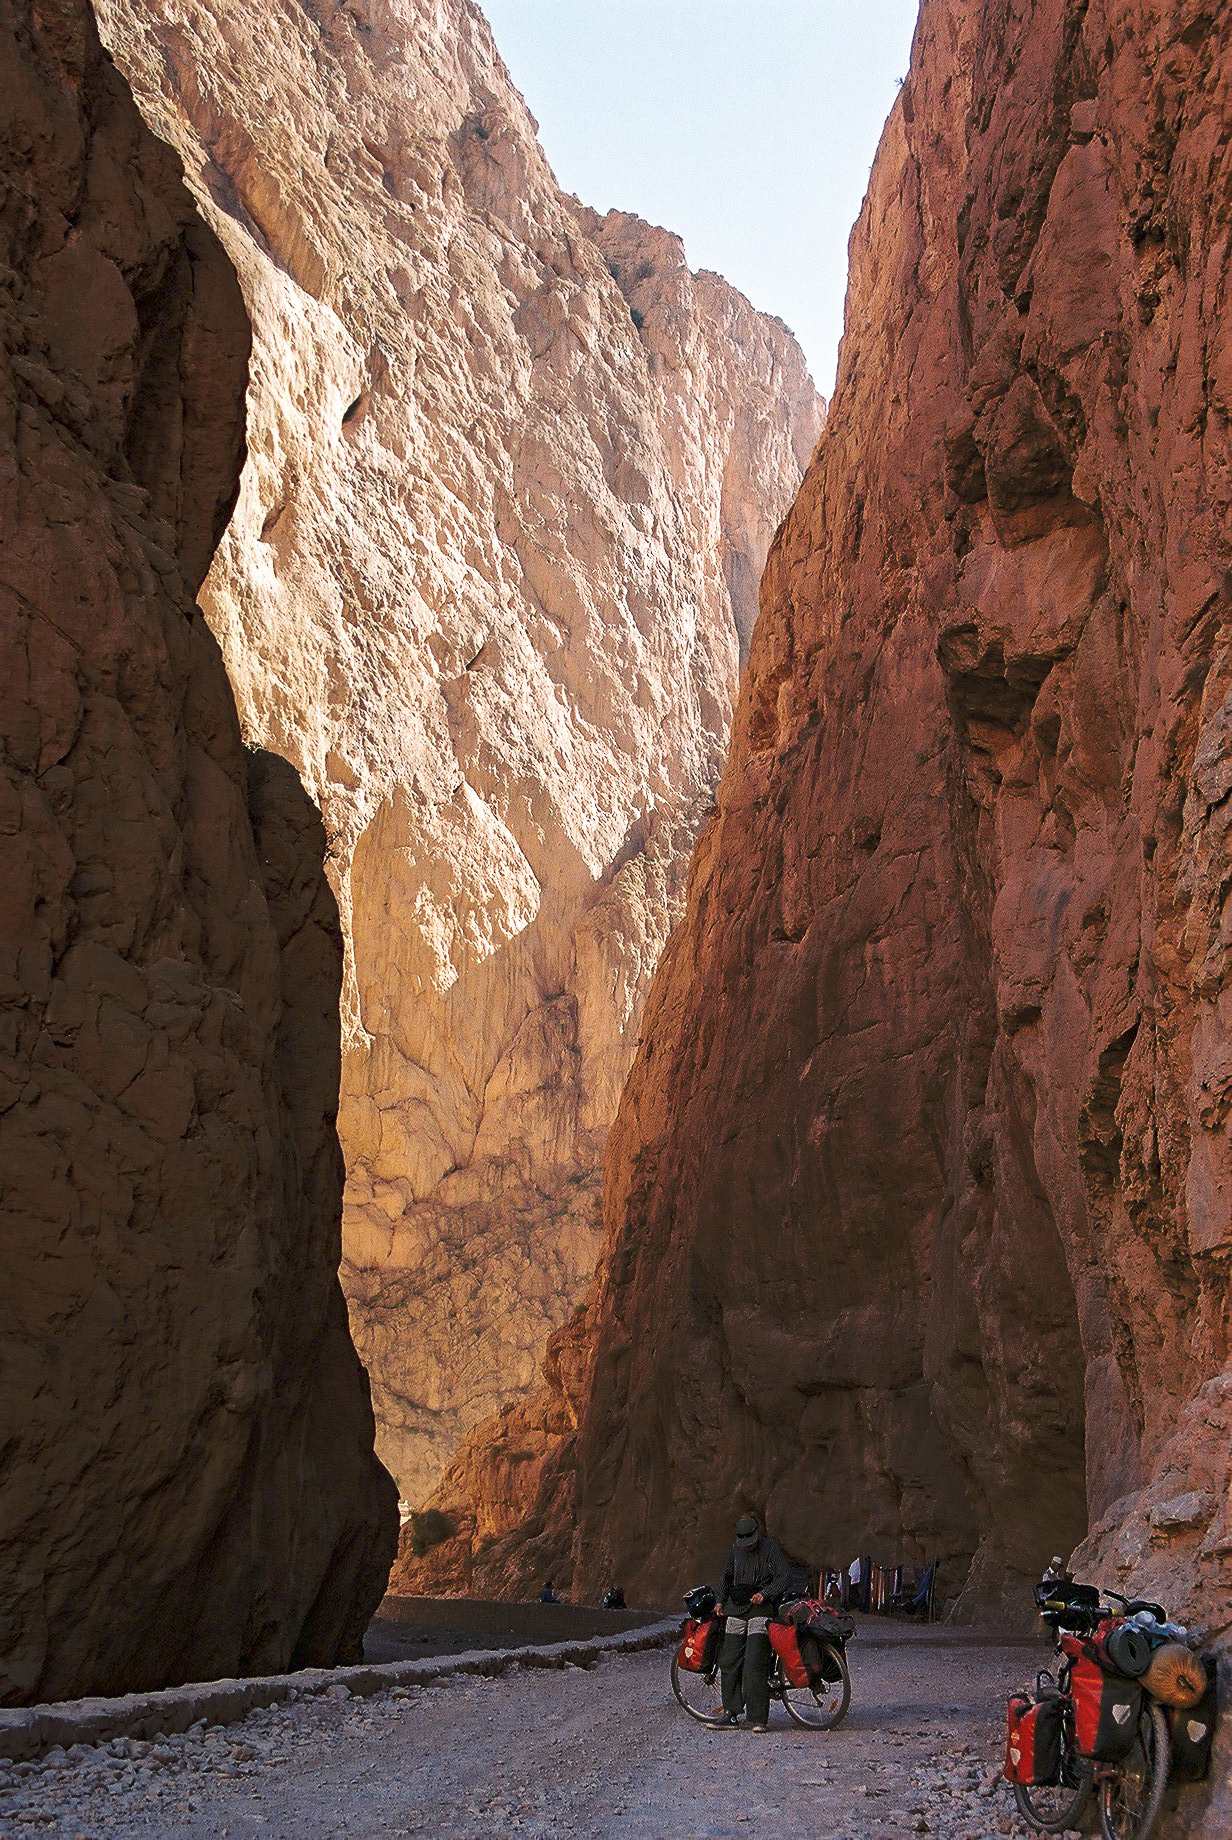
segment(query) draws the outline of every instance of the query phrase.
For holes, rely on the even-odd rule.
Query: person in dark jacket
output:
[[[779,1545],[763,1532],[756,1517],[750,1514],[740,1517],[723,1579],[722,1598],[715,1613],[726,1617],[720,1656],[723,1713],[719,1723],[734,1727],[745,1712],[751,1731],[768,1731],[771,1648],[768,1630],[770,1618],[787,1590],[789,1576],[787,1562]]]

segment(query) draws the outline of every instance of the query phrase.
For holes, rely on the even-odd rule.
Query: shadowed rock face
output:
[[[466,0],[100,0],[104,32],[151,122],[182,152],[191,185],[237,266],[254,327],[248,462],[235,515],[202,594],[251,739],[293,761],[323,808],[347,946],[341,1134],[349,1168],[344,1273],[356,1336],[373,1377],[382,1452],[408,1497],[420,1502],[463,1432],[533,1383],[546,1341],[590,1280],[600,1241],[600,1166],[646,990],[682,895],[687,860],[718,777],[764,556],[814,447],[820,407],[794,339],[715,276],[690,274],[679,239],[618,212],[600,218],[559,191],[481,16]]]
[[[1149,1483],[1195,1394],[1226,1366],[1232,1236],[1226,930],[1230,705],[1227,212],[1232,45],[1209,11],[1138,0],[1022,6],[926,3],[907,85],[891,118],[856,233],[840,384],[817,460],[773,552],[718,815],[695,860],[687,916],[656,985],[613,1143],[608,1199],[612,1239],[581,1453],[579,1554],[583,1577],[616,1571],[664,1585],[715,1540],[737,1497],[761,1504],[788,1542],[807,1551],[941,1554],[965,1607],[1017,1601],[1025,1575]],[[1185,1585],[1193,1607],[1227,1592],[1224,1493],[1206,1521],[1174,1538],[1204,1555]]]
[[[372,1414],[337,1284],[341,1172],[335,1129],[341,947],[319,816],[286,762],[245,754],[218,646],[192,602],[234,498],[241,463],[248,327],[234,273],[184,193],[175,159],[146,129],[79,0],[0,0],[0,341],[0,796],[5,844],[0,916],[0,1702],[97,1693],[357,1656],[362,1630],[382,1588],[396,1526],[393,1489],[374,1459]]]
[[[817,1558],[941,1556],[943,1592],[967,1612],[1024,1608],[1025,1579],[1094,1526],[1077,1562],[1111,1583],[1155,1584],[1183,1615],[1225,1616],[1230,1584],[1228,1272],[1232,1244],[1227,873],[1232,752],[1228,261],[1232,42],[1211,8],[1135,0],[925,1],[910,74],[887,128],[857,229],[839,385],[815,462],[772,553],[717,814],[695,854],[685,917],[656,980],[609,1150],[606,1257],[588,1328],[589,1377],[540,1401],[542,1494],[525,1512],[535,1537],[574,1540],[574,1583],[589,1591],[613,1576],[651,1600],[712,1569],[737,1508],[758,1506],[787,1544]],[[478,1439],[453,1504],[507,1534],[503,1426],[490,1463]]]

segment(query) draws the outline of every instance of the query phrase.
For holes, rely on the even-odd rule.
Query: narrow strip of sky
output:
[[[543,144],[561,184],[598,209],[628,209],[682,234],[691,266],[718,270],[760,307],[781,316],[796,332],[823,394],[832,388],[845,291],[847,238],[860,206],[880,132],[907,66],[918,0],[480,0],[513,78],[539,122]]]

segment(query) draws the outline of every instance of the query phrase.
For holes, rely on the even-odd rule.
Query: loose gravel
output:
[[[898,1840],[911,1833],[960,1840],[1026,1835],[999,1774],[1003,1699],[1045,1661],[1042,1649],[929,1631],[886,1631],[860,1637],[852,1644],[853,1706],[847,1722],[835,1733],[798,1732],[776,1707],[769,1735],[708,1730],[687,1719],[669,1695],[669,1650],[605,1657],[590,1667],[518,1668],[497,1678],[454,1676],[428,1687],[400,1688],[358,1701],[342,1686],[254,1712],[240,1723],[158,1738],[83,1745],[0,1770],[0,1837],[46,1835],[58,1840],[110,1840],[113,1835],[228,1840],[256,1834],[282,1840],[429,1835],[471,1840],[514,1834],[526,1840],[562,1840],[566,1835],[627,1840],[732,1840],[757,1828],[787,1840]]]

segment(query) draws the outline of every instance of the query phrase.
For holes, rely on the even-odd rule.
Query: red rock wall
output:
[[[4,862],[0,918],[0,1703],[116,1690],[353,1656],[384,1581],[395,1524],[393,1487],[375,1462],[367,1386],[349,1341],[338,1278],[341,1171],[336,1135],[340,942],[336,910],[323,878],[321,819],[285,762],[245,752],[218,648],[192,602],[230,508],[242,460],[248,325],[231,268],[184,193],[175,159],[145,129],[80,0],[0,0],[0,720]]]
[[[1232,347],[1227,310],[1232,38],[1197,0],[924,0],[910,74],[892,113],[856,231],[839,383],[815,462],[772,553],[717,815],[695,856],[687,911],[655,983],[608,1158],[606,1251],[576,1449],[568,1431],[550,1466],[576,1466],[575,1584],[589,1591],[615,1575],[639,1598],[667,1597],[712,1569],[737,1509],[758,1506],[788,1545],[817,1560],[942,1558],[941,1591],[960,1611],[1025,1610],[1026,1578],[1096,1525],[1082,1560],[1108,1582],[1156,1577],[1186,1615],[1218,1614],[1232,1584],[1228,1495],[1231,1016],[1227,961],[1232,685],[1229,645]]]

